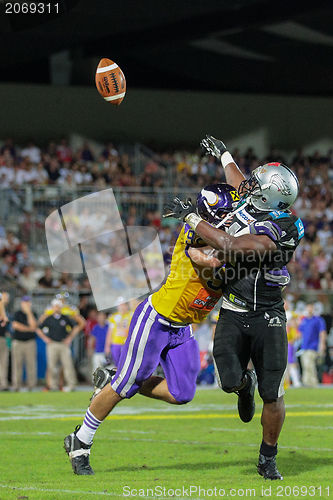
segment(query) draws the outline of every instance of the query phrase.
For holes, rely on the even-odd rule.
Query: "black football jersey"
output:
[[[236,261],[227,263],[225,267],[225,275],[226,281],[223,296],[223,307],[237,308],[239,310],[251,310],[266,309],[270,307],[283,307],[282,286],[276,286],[270,281],[268,271],[280,271],[291,259],[295,250],[304,234],[304,229],[302,221],[288,211],[261,212],[246,204],[238,208],[228,225],[227,233],[237,237],[241,235],[250,233],[250,226],[256,222],[271,221],[278,225],[281,231],[281,235],[275,243],[277,247],[276,251],[260,258],[255,253],[238,258]]]

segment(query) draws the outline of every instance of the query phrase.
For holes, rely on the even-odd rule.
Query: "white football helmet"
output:
[[[268,163],[256,168],[249,179],[245,180],[240,184],[238,192],[241,198],[245,198],[254,208],[261,211],[284,210],[288,209],[295,201],[298,195],[299,185],[296,175],[285,165],[281,163]]]

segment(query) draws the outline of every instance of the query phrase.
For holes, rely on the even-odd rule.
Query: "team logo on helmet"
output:
[[[278,191],[280,191],[282,195],[287,196],[291,195],[291,190],[286,181],[278,174],[274,174],[271,178],[271,183],[276,185],[278,189]]]
[[[217,204],[219,200],[217,194],[211,191],[209,191],[204,188],[201,192],[204,197],[205,197],[208,204],[208,205],[213,206]]]

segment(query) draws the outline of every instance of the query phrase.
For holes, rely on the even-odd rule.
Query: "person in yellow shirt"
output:
[[[82,321],[84,322],[84,318],[80,314],[78,308],[73,305],[68,303],[66,299],[70,296],[67,292],[63,292],[56,294],[55,299],[58,300],[62,303],[61,310],[61,314],[70,317],[76,321],[77,323],[82,325]],[[45,310],[39,321],[42,322],[45,318],[54,314],[54,309],[51,303]],[[84,327],[83,323],[82,329]]]
[[[118,305],[116,312],[109,316],[108,320],[109,326],[105,344],[105,354],[107,358],[111,354],[113,363],[117,366],[119,361],[120,356],[122,347],[125,343],[128,335],[129,327],[132,315],[132,313],[126,303],[121,303],[123,304]]]
[[[125,398],[130,398],[138,392],[149,397],[162,400],[172,404],[183,404],[193,400],[196,388],[196,381],[200,368],[200,358],[198,345],[193,336],[191,324],[200,322],[207,317],[221,296],[224,279],[223,265],[208,253],[212,251],[207,248],[207,261],[215,259],[217,267],[196,264],[187,251],[191,248],[200,248],[206,245],[186,223],[180,232],[174,248],[169,276],[163,286],[137,306],[131,321],[126,342],[122,348],[116,372],[108,384],[110,373],[104,368],[96,370],[103,375],[96,385],[100,393],[93,398],[82,425],[64,439],[64,445],[71,461],[73,470],[76,474],[83,475],[94,474],[89,462],[90,449],[94,435],[99,425],[119,402]],[[210,223],[221,223],[225,217],[239,200],[237,192],[232,186],[225,184],[216,184],[202,189],[198,196],[197,203],[198,213]],[[165,377],[151,376],[160,363],[164,371]]]

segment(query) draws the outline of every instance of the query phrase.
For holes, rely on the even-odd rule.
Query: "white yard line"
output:
[[[210,428],[209,430],[213,431],[222,432],[249,432],[249,429],[233,428]],[[257,432],[257,430],[254,431]]]
[[[306,429],[323,430],[332,430],[333,428],[333,426],[318,426],[304,425],[300,425],[299,428]]]
[[[117,497],[119,498],[119,494],[109,492],[101,491],[87,491],[79,490],[57,489],[52,489],[33,487],[21,487],[12,485],[2,484],[0,482],[0,488],[13,490],[16,491],[18,490],[23,491],[33,491],[47,493],[61,493],[68,494],[91,495],[100,495]]]

